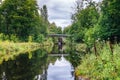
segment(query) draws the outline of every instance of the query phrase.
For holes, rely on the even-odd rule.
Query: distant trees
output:
[[[53,22],[54,23],[49,23],[48,19],[48,15],[47,6],[46,5],[42,5],[44,6],[40,9],[42,18],[44,19],[44,23],[48,24],[47,30],[49,34],[62,33],[62,31],[61,27],[57,27],[57,25]]]
[[[48,15],[47,6],[45,5],[44,4],[42,9],[41,7],[41,13],[42,17],[46,20],[44,21],[48,21]]]
[[[49,34],[53,34],[57,33],[58,34],[62,33],[62,28],[61,27],[57,27],[55,23],[54,22],[50,24],[48,28],[48,32]]]
[[[120,32],[119,34],[120,30],[120,22],[119,17],[120,19],[120,15],[119,12],[120,14],[119,8],[120,10],[120,5],[119,7],[120,1],[118,0],[103,0],[102,2],[96,3],[92,0],[85,0],[81,1],[78,1],[76,4],[75,10],[76,10],[75,14],[72,15],[72,20],[73,22],[71,26],[67,28],[65,28],[64,32],[66,32],[73,35],[76,42],[84,42],[88,44],[92,44],[93,42],[99,38],[102,40],[108,40],[106,39],[110,38],[110,41],[114,42],[114,37],[117,37],[117,40],[120,41]]]
[[[76,42],[81,42],[85,41],[83,40],[86,30],[87,30],[92,27],[94,27],[94,24],[96,24],[98,20],[99,16],[99,15],[98,11],[96,7],[97,5],[96,6],[95,2],[91,1],[92,2],[87,1],[89,2],[84,1],[78,1],[77,3],[76,1],[76,6],[75,11],[76,9],[76,13],[72,15],[73,24],[71,26],[69,31],[71,35],[72,34],[73,35]],[[86,2],[86,6],[84,3]]]

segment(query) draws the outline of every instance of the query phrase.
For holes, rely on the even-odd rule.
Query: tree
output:
[[[101,38],[107,40],[105,39],[110,38],[111,41],[114,41],[114,37],[117,37],[120,42],[120,37],[119,39],[120,35],[120,4],[119,6],[120,2],[119,0],[103,0],[101,8],[102,14],[101,13],[100,23],[99,23],[101,27],[102,31],[101,29]]]
[[[61,27],[57,27],[57,32],[55,33],[61,34],[62,32],[62,28]]]
[[[66,27],[65,27],[63,31],[64,34],[70,34],[70,30],[71,26],[70,25]]]
[[[42,17],[46,20],[44,21],[48,21],[48,17],[47,6],[45,5],[44,4],[42,9],[41,7],[41,13]]]
[[[36,31],[37,28],[35,27],[38,26],[39,19],[38,8],[36,1],[37,0],[6,0],[2,3],[2,7],[1,5],[0,10],[2,18],[2,25],[0,25],[0,32],[8,35],[15,34],[20,38],[24,40],[30,35],[34,35],[35,32],[33,31]]]
[[[54,22],[50,24],[48,28],[48,33],[50,34],[54,34],[57,33],[55,34],[59,33],[58,34],[62,33],[62,28],[61,27],[57,27],[55,23]]]
[[[97,3],[96,3],[93,1],[92,0],[88,1],[87,2],[86,1],[86,0],[84,1],[77,2],[76,11],[76,12],[73,16],[72,14],[73,23],[71,27],[71,29],[70,33],[74,35],[74,38],[76,42],[83,42],[83,40],[86,30],[87,30],[92,27],[95,27],[93,26],[97,23],[99,16],[99,14],[97,8]],[[84,6],[84,4],[86,2],[86,6],[85,4]]]

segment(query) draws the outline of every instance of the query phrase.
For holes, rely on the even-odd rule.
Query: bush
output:
[[[95,25],[94,27],[88,29],[85,34],[84,38],[84,42],[88,45],[90,46],[93,45],[93,44],[95,41],[96,40],[99,38],[101,38],[100,35],[100,31],[101,29],[99,25]]]
[[[0,33],[0,41],[5,41],[6,40],[16,42],[20,41],[19,40],[19,39],[16,35],[12,34],[10,35],[6,35],[2,33]]]
[[[41,43],[42,42],[46,39],[45,38],[42,34],[38,34],[40,35],[34,36],[34,41],[37,42]]]

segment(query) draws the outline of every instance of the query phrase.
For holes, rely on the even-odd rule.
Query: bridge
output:
[[[58,53],[60,54],[48,54],[48,56],[56,57],[57,56],[69,56],[69,54],[62,54]]]
[[[63,34],[48,34],[49,37],[73,37],[71,35]]]
[[[58,48],[58,51],[62,51],[62,47],[63,47],[63,45],[65,45],[65,42],[63,41],[63,38],[70,38],[72,42],[72,36],[71,35],[67,35],[67,34],[48,34],[48,37],[52,37],[53,38],[54,46],[53,46],[53,51],[54,51],[55,48],[56,48],[56,44]],[[52,52],[53,54],[58,54],[58,53],[54,53],[54,52]],[[58,40],[56,41],[56,39],[55,38],[57,38]],[[61,54],[59,53],[59,54]]]

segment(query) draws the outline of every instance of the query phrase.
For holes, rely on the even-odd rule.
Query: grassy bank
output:
[[[9,59],[13,59],[16,57],[14,56],[18,56],[21,52],[22,53],[33,51],[37,49],[41,46],[41,44],[35,43],[17,43],[5,41],[1,41],[3,42],[0,42],[0,63],[2,63],[4,61],[8,61]]]
[[[110,47],[110,44],[108,43],[99,43],[101,44],[97,44],[96,49],[97,47],[97,55],[95,55],[94,50],[92,53],[88,54],[85,55],[87,56],[82,57],[82,59],[81,64],[77,67],[75,73],[77,74],[75,75],[83,78],[89,78],[91,80],[120,80],[120,45],[118,44],[112,46],[113,54]]]
[[[0,64],[4,61],[8,61],[9,59],[13,59],[17,56],[22,53],[30,52],[38,49],[41,48],[46,49],[44,48],[51,46],[49,45],[53,44],[47,41],[43,43],[37,43],[31,42],[27,42],[17,43],[19,42],[16,43],[8,41],[0,41]],[[50,51],[49,49],[48,51]]]

